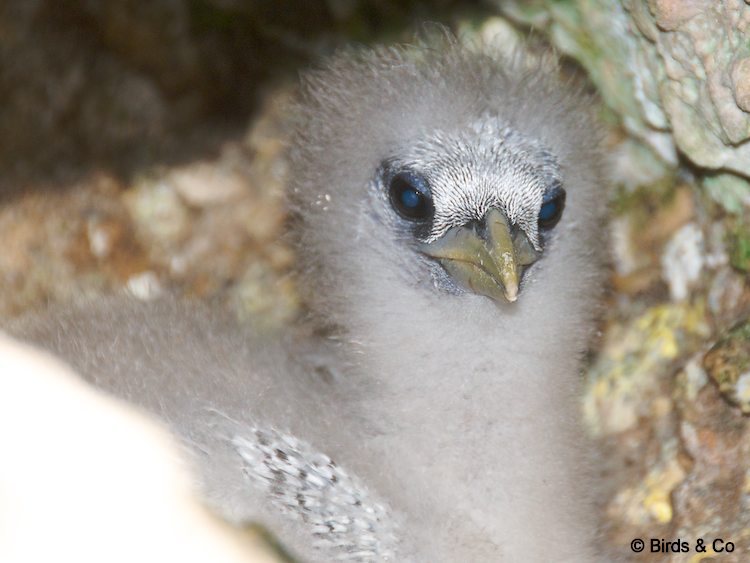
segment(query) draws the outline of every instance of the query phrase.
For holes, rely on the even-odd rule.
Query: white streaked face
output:
[[[459,288],[510,302],[515,301],[524,270],[541,257],[546,236],[561,218],[565,198],[560,169],[556,159],[545,147],[500,124],[497,119],[486,117],[462,131],[452,134],[438,131],[406,148],[383,163],[379,187],[393,211],[393,225],[400,233],[409,232],[418,242],[420,251],[438,262]]]

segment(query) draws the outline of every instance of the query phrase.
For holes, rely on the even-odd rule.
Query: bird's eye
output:
[[[551,229],[557,224],[561,217],[565,203],[565,191],[561,188],[557,188],[545,196],[538,216],[538,224],[540,229]]]
[[[410,220],[417,221],[428,219],[432,214],[433,210],[433,206],[426,182],[423,178],[412,173],[399,173],[391,179],[389,189],[389,195],[391,204],[398,213],[403,217]]]

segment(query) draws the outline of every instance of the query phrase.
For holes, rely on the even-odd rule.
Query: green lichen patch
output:
[[[654,401],[663,395],[665,386],[674,369],[674,362],[693,352],[697,342],[707,334],[704,305],[700,302],[694,305],[684,302],[673,304],[663,304],[649,308],[636,318],[621,326],[611,327],[599,357],[588,373],[587,382],[587,391],[584,402],[585,419],[592,434],[596,436],[614,435],[637,427],[639,420],[651,414]]]
[[[706,175],[701,182],[706,192],[712,200],[718,203],[723,209],[732,214],[739,216],[743,216],[748,210],[748,205],[750,205],[750,182],[743,178],[733,174],[726,173]]]
[[[728,242],[729,259],[732,266],[736,269],[742,272],[750,273],[750,224],[743,222],[738,222],[729,229],[728,236]]]

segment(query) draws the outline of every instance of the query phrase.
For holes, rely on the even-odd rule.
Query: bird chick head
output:
[[[318,283],[314,291],[320,294],[342,294],[350,303],[358,298],[372,300],[372,287],[357,294],[357,287],[375,281],[395,295],[397,287],[429,287],[439,295],[480,294],[504,305],[522,299],[531,273],[546,262],[558,293],[568,291],[567,284],[595,245],[589,235],[599,229],[604,200],[593,193],[601,185],[598,150],[599,138],[588,109],[589,99],[560,82],[553,59],[467,48],[443,32],[405,47],[345,52],[329,60],[326,68],[306,75],[292,157],[292,201],[301,222],[301,258]],[[559,259],[550,259],[559,247]],[[576,229],[582,238],[573,240]]]
[[[434,261],[433,276],[439,286],[467,290],[501,301],[513,302],[517,299],[520,282],[525,269],[542,257],[544,241],[561,218],[564,210],[565,195],[558,162],[551,152],[539,143],[525,138],[493,114],[483,114],[460,130],[452,132],[435,131],[398,152],[384,162],[377,176],[378,189],[395,213],[391,219],[392,227],[403,238],[413,237],[419,252]]]

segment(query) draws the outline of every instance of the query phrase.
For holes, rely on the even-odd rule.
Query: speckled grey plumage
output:
[[[184,439],[201,472],[207,497],[233,520],[263,519],[305,560],[408,561],[593,561],[596,519],[590,500],[591,471],[579,423],[579,362],[590,334],[601,285],[602,225],[605,196],[599,158],[599,139],[582,92],[562,83],[553,64],[519,54],[509,55],[463,47],[441,32],[406,47],[345,51],[305,77],[292,153],[291,206],[297,218],[298,253],[315,323],[327,337],[305,337],[301,329],[280,342],[268,342],[204,310],[169,301],[153,304],[109,302],[27,323],[16,330],[58,352],[95,383],[162,415]],[[525,273],[517,303],[496,303],[465,290],[419,249],[468,221],[479,219],[492,207],[509,218],[514,233],[521,230],[541,256]],[[403,168],[419,172],[430,184],[436,212],[432,225],[419,231],[393,211],[387,195],[389,177]],[[567,191],[565,215],[554,230],[540,233],[536,221],[544,195],[559,185]]]
[[[231,443],[242,460],[244,473],[259,486],[278,508],[290,516],[302,521],[314,538],[311,545],[333,555],[336,560],[394,560],[397,544],[395,523],[387,508],[375,499],[364,484],[352,477],[332,459],[296,437],[283,434],[272,428],[250,427],[231,437]]]

